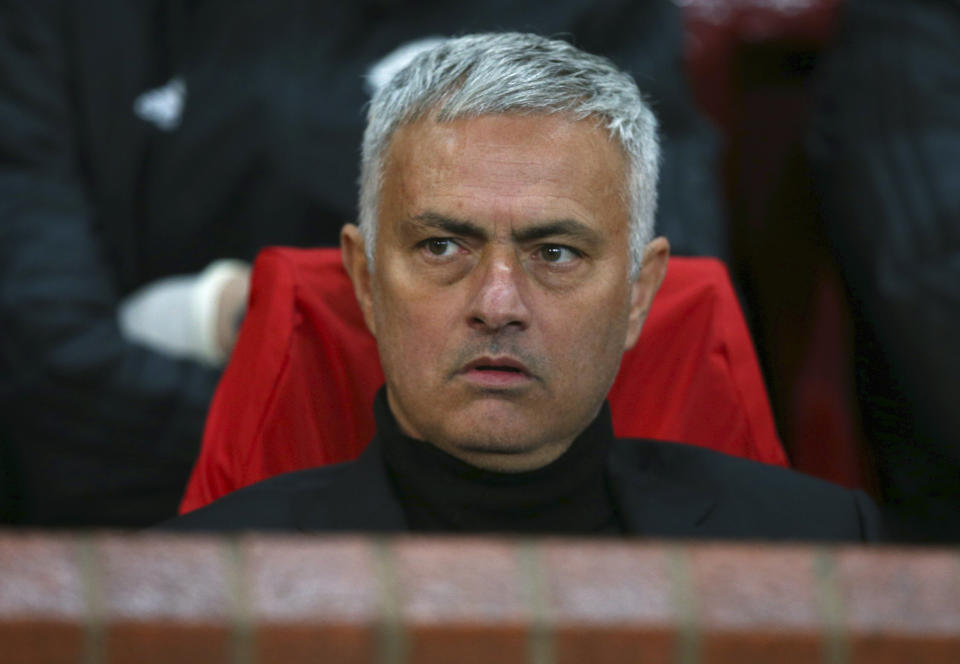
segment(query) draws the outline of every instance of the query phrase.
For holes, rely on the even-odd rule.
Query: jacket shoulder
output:
[[[322,493],[331,483],[348,471],[353,462],[289,472],[279,475],[229,493],[207,505],[159,524],[155,528],[161,530],[184,532],[195,531],[209,531],[226,532],[252,530],[275,531],[294,530],[297,526],[296,509],[317,493]]]
[[[699,526],[704,535],[735,538],[746,537],[782,540],[864,541],[882,539],[886,534],[879,511],[871,499],[862,491],[848,489],[821,479],[792,470],[759,462],[688,444],[636,439],[620,439],[614,449],[615,464],[629,474],[636,473],[656,477],[658,483],[710,496],[714,503]]]

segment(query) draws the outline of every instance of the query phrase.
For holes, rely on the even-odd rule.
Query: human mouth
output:
[[[510,357],[481,357],[470,362],[461,369],[460,374],[470,383],[482,388],[499,389],[523,386],[533,380],[532,374],[522,362]]]

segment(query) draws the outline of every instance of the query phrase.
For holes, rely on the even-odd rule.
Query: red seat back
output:
[[[278,473],[352,459],[358,455],[374,433],[371,406],[375,392],[383,382],[375,341],[367,330],[337,249],[269,248],[260,253],[254,268],[249,310],[229,364],[218,387],[208,417],[202,449],[181,505],[181,512],[193,510],[229,492]],[[770,463],[787,465],[779,443],[750,337],[723,264],[713,259],[671,258],[665,282],[656,298],[637,346],[626,354],[610,396],[615,432],[622,437],[646,437],[687,442]]]

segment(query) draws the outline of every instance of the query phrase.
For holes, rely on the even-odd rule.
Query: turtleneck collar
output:
[[[605,402],[598,415],[561,456],[546,466],[527,472],[505,473],[478,468],[450,455],[432,444],[409,437],[402,433],[387,403],[385,387],[380,389],[374,403],[377,432],[388,474],[395,487],[411,530],[453,532],[507,532],[573,534],[620,533],[622,529],[608,485],[606,463],[614,439],[609,407]]]

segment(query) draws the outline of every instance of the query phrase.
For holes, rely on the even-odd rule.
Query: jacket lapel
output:
[[[709,533],[710,516],[718,501],[717,496],[701,486],[680,481],[658,472],[644,451],[644,440],[618,441],[608,467],[612,488],[620,510],[620,515],[627,533],[633,535],[673,537],[697,537]]]
[[[294,516],[297,528],[305,532],[326,531],[403,532],[408,530],[405,515],[386,474],[378,439],[376,435],[358,459],[347,464],[327,482],[313,490],[298,505]]]

